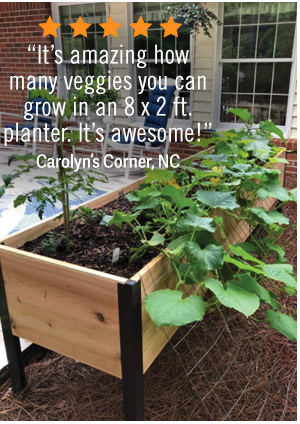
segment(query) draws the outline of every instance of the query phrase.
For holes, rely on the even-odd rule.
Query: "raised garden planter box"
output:
[[[23,369],[19,341],[20,337],[113,375],[123,380],[124,396],[124,418],[132,420],[143,419],[143,375],[175,332],[175,326],[158,330],[146,312],[144,305],[144,296],[155,290],[171,286],[175,278],[166,258],[161,255],[157,256],[129,280],[116,276],[34,254],[18,249],[27,241],[32,240],[60,225],[61,221],[51,219],[0,240],[0,279],[1,317],[13,387],[16,391],[23,388],[26,382]],[[232,219],[226,219],[226,236],[232,244],[246,240],[249,235],[249,229],[244,222],[237,223]],[[142,179],[125,187],[122,192],[116,191],[84,203],[91,208],[98,208],[114,200],[137,187],[144,180]],[[275,204],[275,198],[260,203],[269,210]],[[274,165],[282,169],[281,184],[284,177],[284,164]]]

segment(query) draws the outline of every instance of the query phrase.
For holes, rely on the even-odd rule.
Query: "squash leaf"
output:
[[[195,321],[201,321],[205,314],[208,305],[200,296],[192,295],[182,300],[182,291],[166,289],[156,291],[146,296],[145,301],[146,309],[150,317],[157,327],[168,326],[179,326],[188,324]]]
[[[212,270],[221,269],[223,265],[223,257],[225,252],[223,248],[219,246],[212,244],[207,245],[204,249],[201,249],[197,243],[189,241],[186,244],[184,249],[186,254],[189,258],[189,262],[196,263],[198,267],[203,270]]]
[[[254,314],[259,307],[260,303],[259,298],[256,294],[245,289],[241,287],[235,281],[230,281],[224,285],[218,280],[210,278],[205,280],[205,286],[212,291],[220,302],[222,304],[227,307],[235,309],[243,314],[248,317]]]
[[[180,231],[197,229],[198,230],[204,230],[208,231],[212,233],[216,231],[216,226],[213,218],[210,218],[199,216],[190,212],[186,212],[183,218],[180,218],[177,222],[177,227]]]
[[[297,341],[297,323],[293,318],[293,317],[282,313],[278,311],[268,310],[265,314],[270,326],[289,339],[295,342]]]
[[[212,208],[230,209],[231,210],[239,207],[235,200],[235,196],[234,192],[220,192],[213,190],[207,191],[203,190],[199,190],[196,192],[196,196],[199,201]]]
[[[268,211],[267,211],[262,207],[250,207],[252,208],[248,208],[248,211],[255,216],[266,223],[272,225],[270,224],[288,225],[289,223],[289,219],[279,212],[274,210]]]

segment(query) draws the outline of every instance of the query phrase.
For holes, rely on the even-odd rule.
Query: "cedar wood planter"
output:
[[[25,385],[25,378],[18,338],[20,337],[108,373],[123,380],[124,404],[125,419],[143,419],[143,375],[175,332],[176,327],[168,327],[158,330],[146,312],[144,304],[144,295],[155,290],[171,286],[175,276],[166,258],[159,254],[138,273],[129,280],[124,278],[31,253],[18,249],[27,241],[32,240],[60,225],[62,221],[51,218],[1,240],[0,249],[0,278],[1,316],[13,387],[16,391]],[[245,222],[237,222],[232,218],[226,217],[225,228],[227,238],[232,244],[245,241],[249,235],[249,228]],[[143,178],[123,188],[84,203],[91,208],[98,208],[116,199],[122,194],[137,188]],[[274,204],[276,199],[270,198],[259,203],[269,210]],[[283,171],[280,176],[282,185],[284,176],[284,164],[274,164]]]

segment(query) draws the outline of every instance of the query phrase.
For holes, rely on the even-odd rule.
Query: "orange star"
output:
[[[43,37],[44,37],[48,35],[52,35],[55,37],[57,37],[56,29],[62,24],[56,23],[54,23],[51,16],[49,16],[47,22],[43,23],[40,23],[39,25],[43,30]]]
[[[134,30],[134,37],[138,36],[139,35],[143,35],[146,37],[148,37],[147,29],[153,24],[147,23],[146,24],[141,16],[140,16],[137,22],[135,23],[130,24],[130,25]]]
[[[112,36],[118,37],[117,30],[121,25],[122,24],[114,22],[112,18],[111,19],[111,15],[106,23],[98,24],[104,29],[104,33],[103,37],[105,37],[109,35],[114,35]]]
[[[86,23],[83,21],[81,16],[80,15],[76,23],[73,23],[69,24],[74,30],[73,37],[75,37],[78,35],[82,35],[86,37],[87,37],[87,29],[92,25],[87,23]]]
[[[175,23],[172,17],[170,17],[167,23],[162,23],[159,25],[163,27],[165,31],[164,34],[164,38],[168,36],[169,35],[173,35],[178,38],[178,31],[177,33],[178,28],[183,24]]]

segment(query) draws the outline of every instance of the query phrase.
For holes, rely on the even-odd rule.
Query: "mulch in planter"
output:
[[[125,223],[120,231],[114,226],[104,225],[100,225],[101,219],[100,217],[94,220],[91,224],[87,225],[80,219],[74,220],[71,224],[71,232],[72,248],[68,253],[64,249],[60,249],[50,257],[60,260],[127,278],[131,277],[136,273],[153,258],[157,255],[157,252],[149,250],[145,255],[134,262],[130,263],[130,259],[133,249],[141,245],[139,237],[133,233],[131,227]],[[99,209],[112,216],[115,209],[124,212],[129,212],[132,208],[132,204],[123,196]],[[38,254],[42,254],[41,241],[46,237],[43,235],[38,238],[25,244],[21,249]],[[113,253],[116,248],[120,248],[120,256],[118,262],[112,264]],[[65,232],[62,225],[53,231],[59,233]]]
[[[145,375],[145,419],[150,420],[211,420],[270,421],[277,420],[296,421],[297,417],[296,345],[266,325],[257,323],[231,310],[223,310],[230,332],[224,329],[224,320],[218,312],[209,314],[203,322],[194,327],[187,326],[180,329],[154,362]],[[26,367],[29,383],[25,391],[17,396],[13,396],[9,381],[0,388],[0,420],[6,421],[27,420],[122,420],[122,384],[120,380],[68,358],[49,352],[43,359]],[[297,243],[295,238],[286,249],[288,261],[296,268]],[[284,206],[284,213],[292,222],[296,221],[296,204],[289,203]],[[289,176],[285,184],[290,188],[296,187],[296,177]],[[294,229],[288,228],[281,238],[283,243]],[[297,298],[289,298],[285,306],[294,307]],[[198,365],[187,378],[186,371],[191,371],[198,361]],[[172,348],[178,343],[176,351]]]

